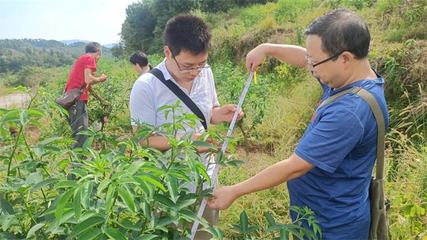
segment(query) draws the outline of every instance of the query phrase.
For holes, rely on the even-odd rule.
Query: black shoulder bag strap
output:
[[[150,72],[152,74],[157,78],[166,86],[184,103],[199,119],[203,126],[206,131],[207,129],[207,123],[205,117],[199,108],[186,93],[185,93],[172,81],[167,81],[164,77],[163,73],[158,69],[157,68],[153,68]]]

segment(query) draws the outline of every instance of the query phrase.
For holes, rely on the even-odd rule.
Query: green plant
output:
[[[163,107],[167,114],[173,114],[175,122],[163,125],[160,130],[142,126],[133,138],[121,141],[113,137],[107,137],[108,143],[98,151],[90,147],[91,139],[100,138],[99,133],[88,131],[89,139],[83,149],[71,150],[64,146],[61,138],[56,137],[42,140],[34,146],[27,144],[24,128],[41,116],[41,112],[32,109],[20,110],[3,110],[1,116],[2,129],[1,135],[6,141],[5,149],[13,149],[10,155],[1,155],[7,165],[6,181],[1,184],[0,191],[2,237],[10,239],[15,238],[61,238],[69,235],[74,239],[110,238],[119,239],[159,239],[180,239],[188,237],[191,223],[198,219],[207,231],[211,232],[215,238],[221,238],[221,232],[209,226],[205,220],[197,218],[195,211],[201,199],[210,192],[200,187],[210,180],[200,156],[196,151],[196,146],[207,145],[202,142],[193,142],[189,136],[178,137],[176,133],[186,125],[195,125],[196,117],[189,115],[175,116],[178,105]],[[155,130],[164,132],[171,145],[171,149],[165,153],[139,145]],[[14,123],[19,129],[18,135],[10,138],[6,127]],[[60,168],[48,164],[53,161],[57,163]],[[196,191],[190,189],[195,186]]]
[[[271,212],[265,212],[264,215],[266,220],[268,224],[266,229],[262,229],[262,226],[258,225],[250,225],[249,219],[247,214],[244,210],[240,215],[240,220],[239,224],[233,224],[233,227],[238,230],[238,232],[240,235],[239,239],[243,239],[247,240],[252,239],[260,239],[258,232],[266,232],[269,239],[280,240],[287,240],[291,236],[298,239],[313,239],[313,240],[321,238],[321,231],[314,217],[314,213],[306,207],[304,208],[300,208],[295,206],[291,206],[291,211],[294,211],[298,216],[296,220],[290,224],[285,224],[277,223],[273,216]],[[308,227],[303,227],[303,222],[305,222]]]

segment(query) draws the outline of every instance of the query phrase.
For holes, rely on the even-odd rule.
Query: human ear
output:
[[[164,53],[166,58],[169,59],[170,59],[172,55],[171,51],[168,46],[164,46]]]
[[[354,55],[351,53],[347,51],[345,51],[341,54],[342,60],[342,62],[345,63],[351,62],[354,58]]]

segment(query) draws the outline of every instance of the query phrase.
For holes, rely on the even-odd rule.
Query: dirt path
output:
[[[29,94],[25,93],[15,93],[4,96],[0,96],[0,108],[4,108],[8,109],[15,108],[23,108],[27,107],[30,101],[31,97]]]

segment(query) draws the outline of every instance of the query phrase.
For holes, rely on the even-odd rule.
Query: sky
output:
[[[0,39],[5,39],[40,38],[50,40],[70,40],[75,39],[91,41],[95,41],[103,44],[118,43],[120,39],[119,33],[120,33],[122,24],[126,17],[126,10],[127,6],[140,0],[0,0]]]

